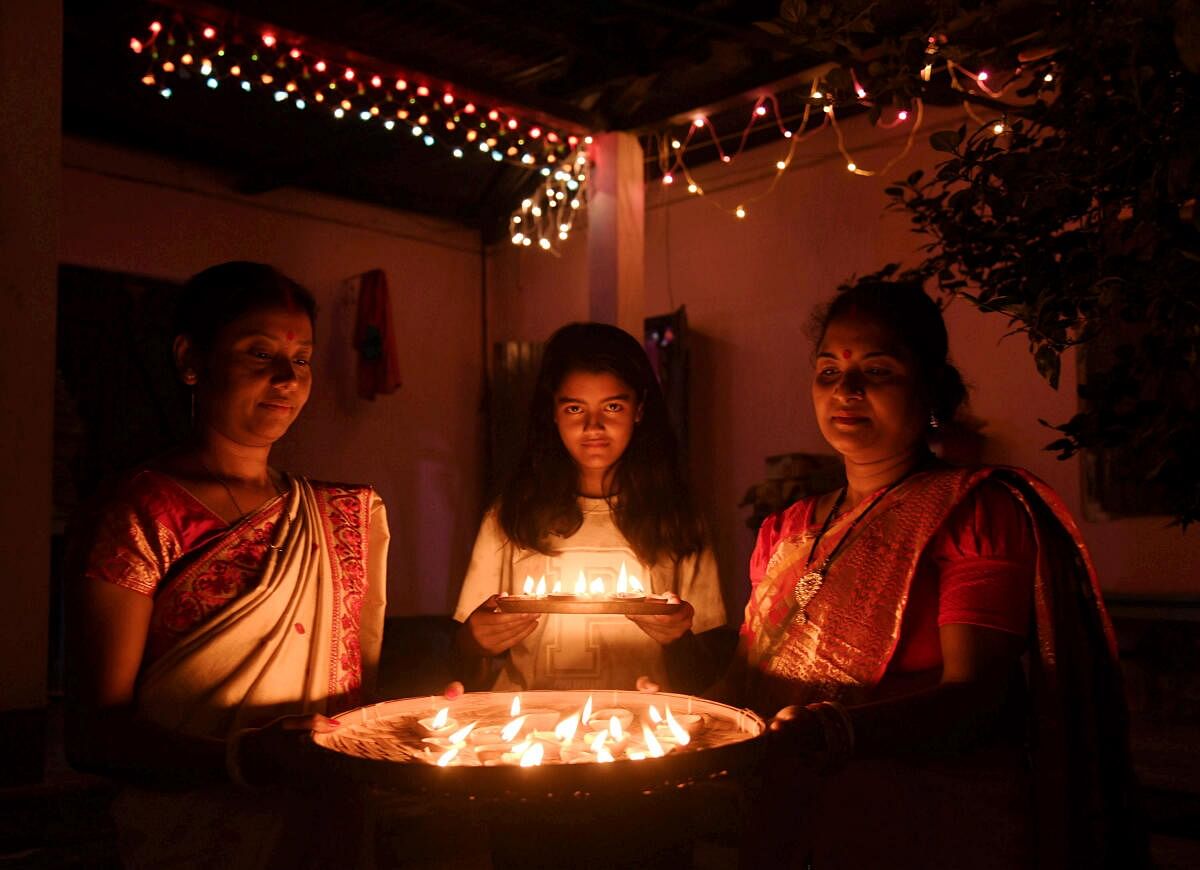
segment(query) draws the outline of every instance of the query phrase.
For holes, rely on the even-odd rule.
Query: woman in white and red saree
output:
[[[739,699],[769,716],[774,744],[767,790],[754,815],[751,860],[814,867],[995,867],[1136,866],[1144,857],[1132,794],[1126,722],[1112,631],[1100,600],[1099,586],[1078,529],[1055,494],[1029,473],[1013,468],[955,469],[933,458],[925,444],[929,425],[949,421],[966,396],[961,379],[948,361],[945,327],[937,306],[916,286],[884,284],[854,288],[835,299],[820,324],[813,398],[822,434],[845,459],[847,483],[840,491],[803,500],[764,522],[751,563],[752,593],[743,630]]]
[[[381,642],[386,523],[382,502],[370,487],[329,484],[282,475],[282,492],[230,526],[166,472],[144,467],[126,478],[106,501],[91,543],[84,578],[111,584],[153,600],[137,691],[139,710],[152,721],[181,733],[214,738],[269,722],[285,714],[316,713],[330,715],[361,703],[364,683],[372,684]]]
[[[72,547],[71,680],[67,744],[73,763],[131,781],[113,807],[127,866],[260,866],[296,862],[296,847],[315,831],[313,800],[276,785],[297,738],[307,730],[333,730],[337,711],[358,705],[371,692],[382,638],[388,534],[383,504],[370,487],[319,483],[278,471],[267,464],[271,447],[296,418],[309,396],[315,307],[308,292],[266,265],[233,262],[201,272],[184,288],[175,352],[181,379],[193,389],[195,431],[188,444],[123,477],[82,523]],[[267,788],[267,793],[238,792],[227,778]]]

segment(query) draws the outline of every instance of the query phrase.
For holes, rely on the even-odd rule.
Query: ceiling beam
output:
[[[617,0],[619,5],[643,12],[649,12],[661,19],[668,19],[714,33],[718,33],[731,40],[756,49],[792,54],[797,51],[797,44],[788,38],[778,36],[756,27],[731,24],[711,18],[684,11],[677,8],[648,0]]]
[[[692,93],[686,104],[680,100],[652,103],[645,105],[622,120],[623,129],[647,132],[669,126],[687,123],[700,114],[710,116],[744,106],[746,102],[767,94],[775,94],[801,87],[833,66],[831,62],[815,63],[811,54],[743,73],[732,80],[725,80],[703,92]]]

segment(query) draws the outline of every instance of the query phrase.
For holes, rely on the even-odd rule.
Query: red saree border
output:
[[[361,651],[359,639],[361,612],[367,585],[367,539],[373,491],[371,487],[311,482],[320,507],[323,532],[330,549],[329,561],[333,583],[333,602],[332,635],[329,652],[329,708],[334,709],[357,703],[361,682]]]
[[[208,619],[261,582],[261,574],[275,528],[285,508],[285,499],[281,497],[271,500],[225,530],[217,537],[181,556],[180,569],[172,576],[168,575],[155,591],[155,602],[147,645],[146,660],[151,662]]]

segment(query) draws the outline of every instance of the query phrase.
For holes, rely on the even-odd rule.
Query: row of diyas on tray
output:
[[[506,722],[485,722],[485,718],[475,718],[465,724],[450,717],[450,707],[443,707],[431,716],[417,721],[424,734],[424,760],[438,766],[483,766],[514,765],[524,767],[538,766],[544,763],[605,763],[624,758],[634,761],[663,756],[690,743],[693,735],[704,727],[703,716],[697,713],[674,712],[666,702],[661,712],[655,704],[648,705],[645,716],[636,716],[633,711],[623,707],[594,709],[591,695],[579,710],[564,716],[556,710],[535,708],[522,711],[520,694],[513,697]]]
[[[501,593],[501,598],[518,599],[523,598],[568,600],[603,600],[638,601],[659,596],[648,595],[639,577],[628,572],[625,563],[621,563],[614,590],[610,593],[603,578],[595,577],[589,582],[581,569],[572,591],[564,589],[562,581],[557,579],[549,588],[544,575],[535,582],[532,576],[526,577],[520,594]]]

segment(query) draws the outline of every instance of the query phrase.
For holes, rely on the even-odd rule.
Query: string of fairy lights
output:
[[[668,129],[650,134],[660,184],[667,188],[683,182],[689,195],[700,197],[720,211],[738,220],[746,219],[753,204],[772,194],[794,161],[798,144],[830,127],[847,172],[866,178],[886,173],[910,153],[924,121],[925,104],[918,96],[907,106],[892,106],[881,110],[875,128],[886,130],[907,125],[908,131],[899,150],[877,168],[869,168],[851,151],[837,114],[848,109],[869,109],[874,105],[871,96],[851,70],[852,94],[840,94],[819,77],[807,84],[807,93],[799,97],[803,105],[798,112],[786,113],[781,107],[781,95],[767,93],[754,98],[742,131],[719,135],[709,115],[697,112],[685,129]],[[787,146],[775,165],[773,177],[756,193],[733,202],[721,202],[707,194],[686,163],[687,154],[702,148],[714,148],[719,163],[730,165],[745,151],[753,133],[774,128]],[[1000,85],[993,87],[991,74],[985,70],[973,72],[940,53],[946,37],[930,36],[919,78],[928,83],[940,62],[952,89],[965,95],[975,91],[991,99],[1003,98],[1029,71],[1013,70]],[[1011,131],[1006,115],[988,119],[979,115],[966,98],[962,104],[969,117],[998,137]],[[1037,72],[1042,87],[1053,88],[1057,79],[1049,68]],[[820,120],[814,123],[813,113],[820,113]]]
[[[405,130],[428,147],[444,145],[457,160],[475,153],[493,161],[512,163],[550,177],[561,162],[574,167],[574,157],[584,137],[519,117],[515,112],[501,107],[489,107],[423,77],[391,70],[371,69],[335,61],[307,49],[300,41],[268,27],[226,32],[224,27],[178,12],[167,19],[150,22],[146,36],[130,38],[129,49],[148,60],[141,81],[169,100],[178,84],[196,82],[212,90],[232,87],[247,92],[266,90],[276,103],[301,111],[321,109],[337,120],[350,119],[379,125],[384,131]]]
[[[450,86],[419,75],[348,65],[307,48],[304,40],[263,25],[226,33],[220,25],[175,12],[168,21],[154,20],[143,37],[131,37],[128,48],[148,61],[141,81],[169,100],[179,84],[268,92],[276,103],[297,110],[322,110],[338,121],[350,119],[379,125],[384,131],[405,130],[428,147],[443,146],[458,160],[472,155],[539,173],[543,179],[509,217],[509,238],[514,245],[557,254],[588,209],[591,137],[522,118],[511,109],[487,106]],[[865,178],[886,173],[909,154],[924,120],[925,105],[919,96],[907,104],[878,109],[876,129],[908,128],[900,149],[880,166],[869,168],[851,153],[838,113],[873,108],[873,99],[850,69],[851,89],[830,87],[825,76],[817,76],[802,89],[754,97],[742,130],[719,134],[707,113],[696,113],[689,122],[649,134],[662,186],[682,185],[693,195],[738,220],[746,219],[753,204],[772,194],[796,158],[798,146],[829,127],[848,173]],[[775,129],[785,146],[769,182],[754,194],[729,203],[707,194],[687,164],[687,155],[713,147],[720,164],[730,165],[747,150],[752,134]],[[1019,67],[995,87],[987,70],[971,71],[940,53],[946,37],[930,37],[919,79],[930,81],[939,62],[953,90],[999,99],[1023,77]],[[985,120],[965,98],[963,104],[972,120],[999,136],[1010,132],[1006,116]],[[1043,89],[1057,86],[1050,65],[1036,71]]]
[[[522,201],[521,207],[510,216],[509,223],[512,244],[528,247],[536,244],[542,251],[556,251],[555,241],[567,242],[578,217],[585,213],[588,197],[589,162],[586,147],[592,143],[592,137],[588,136],[570,162],[561,164],[533,194]]]

